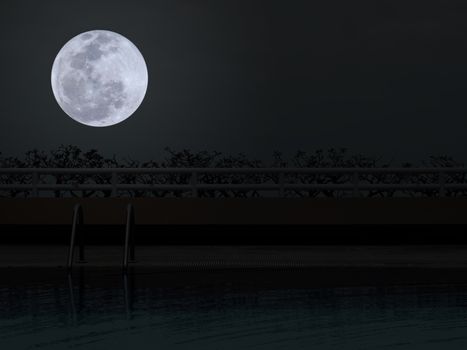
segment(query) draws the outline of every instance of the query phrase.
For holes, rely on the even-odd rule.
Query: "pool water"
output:
[[[134,271],[125,276],[118,270],[80,270],[69,276],[62,270],[4,269],[0,286],[0,349],[228,349],[467,349],[467,285],[458,280],[454,283],[417,281],[417,273],[405,278],[403,283],[397,282],[399,273],[393,271],[387,279],[381,278],[388,270],[377,270],[364,274],[353,271],[234,271]]]

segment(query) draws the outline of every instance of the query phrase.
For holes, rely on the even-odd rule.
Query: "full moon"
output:
[[[56,56],[52,69],[51,80],[53,93],[59,105],[66,114],[78,122],[89,126],[100,127],[113,125],[121,122],[133,114],[138,108],[142,102],[146,92],[148,83],[148,74],[145,60],[136,46],[124,36],[114,32],[103,30],[94,30],[79,34],[66,43]]]

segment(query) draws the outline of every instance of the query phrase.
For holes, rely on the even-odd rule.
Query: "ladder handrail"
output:
[[[135,262],[135,251],[134,232],[135,220],[134,207],[132,203],[127,204],[127,217],[126,224],[125,239],[124,250],[123,265],[123,269],[126,270],[129,262]]]
[[[67,263],[67,268],[69,272],[73,266],[73,260],[76,241],[78,238],[79,250],[79,262],[85,262],[84,251],[84,238],[83,229],[79,230],[83,224],[83,210],[81,204],[77,203],[74,207],[73,211],[72,226]],[[132,203],[127,204],[127,213],[125,238],[123,264],[123,268],[126,272],[129,262],[135,262],[135,249],[134,232],[135,220],[134,207]]]
[[[77,203],[74,207],[73,211],[72,228],[70,240],[70,244],[67,263],[67,270],[71,270],[73,265],[74,247],[75,249],[76,236],[79,235],[79,262],[84,262],[84,239],[82,230],[78,230],[78,226],[79,227],[83,225],[83,210],[81,204]]]

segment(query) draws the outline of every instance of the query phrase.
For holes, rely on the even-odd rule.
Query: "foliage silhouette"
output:
[[[129,158],[105,157],[95,149],[85,151],[74,145],[62,145],[50,152],[34,149],[26,152],[22,158],[0,154],[0,168],[7,168],[123,168],[262,168],[266,167],[283,168],[387,168],[393,166],[390,162],[374,157],[351,153],[345,148],[324,150],[320,149],[310,152],[299,150],[291,157],[285,159],[281,152],[275,150],[271,161],[267,163],[263,161],[249,158],[244,154],[228,155],[215,151],[205,151],[195,152],[185,149],[177,151],[170,148],[165,148],[165,157],[160,161],[151,160],[143,162]],[[203,184],[277,184],[282,180],[289,184],[348,184],[354,181],[353,175],[336,173],[318,174],[288,173],[284,175],[263,173],[199,173],[197,182]],[[377,173],[373,174],[359,174],[359,184],[438,184],[440,180],[438,174],[414,174]],[[188,185],[191,180],[191,173],[137,174],[118,174],[117,182],[132,185],[145,184]],[[111,174],[46,174],[39,177],[39,184],[100,184],[109,185],[113,182]],[[268,196],[266,192],[257,189],[237,190],[219,190],[199,190],[196,196],[204,198],[246,198]],[[192,190],[146,190],[133,189],[119,191],[118,195],[134,197],[173,197],[180,198],[192,196]],[[414,190],[406,191],[384,190],[361,191],[360,196],[371,198],[401,196],[416,197],[431,197],[439,195],[439,190]],[[312,197],[341,198],[351,196],[348,190],[288,190],[281,193],[285,197]],[[111,190],[81,190],[58,190],[51,194],[55,197],[111,197]],[[426,167],[463,167],[463,164],[447,156],[432,156],[419,165]],[[31,174],[0,174],[0,184],[31,184],[33,180]],[[20,198],[33,196],[32,191],[28,189],[12,190],[0,190],[0,197]],[[467,183],[467,175],[463,173],[449,173],[444,176],[445,183]],[[450,197],[467,196],[467,190],[447,190],[445,195]],[[416,167],[410,163],[402,163],[399,167]]]

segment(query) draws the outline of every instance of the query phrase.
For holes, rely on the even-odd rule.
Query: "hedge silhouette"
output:
[[[26,152],[22,158],[0,154],[0,168],[7,168],[194,168],[262,168],[266,167],[285,168],[362,168],[417,167],[413,164],[407,163],[395,165],[380,158],[350,153],[346,148],[310,151],[297,151],[293,156],[286,158],[278,151],[274,152],[269,162],[249,158],[243,153],[228,155],[215,151],[205,151],[195,152],[185,149],[178,151],[166,148],[165,155],[162,160],[139,161],[131,158],[104,157],[95,149],[83,150],[73,145],[62,145],[50,152],[34,149]],[[278,174],[257,173],[253,174],[207,174],[198,175],[197,183],[212,184],[271,184],[280,182]],[[380,174],[360,174],[359,183],[378,184],[439,184],[438,174]],[[128,184],[190,184],[190,174],[118,174],[118,182]],[[63,184],[111,184],[111,176],[107,174],[50,174],[40,176],[39,183]],[[291,184],[352,184],[352,174],[291,174],[284,174],[283,182]],[[268,196],[267,192],[248,190],[198,190],[198,197],[211,198],[244,198]],[[405,191],[383,190],[361,191],[360,196],[374,198],[400,196],[418,197],[422,196],[431,197],[440,195],[438,190],[410,190]],[[123,196],[138,197],[144,196],[161,197],[192,197],[191,191],[155,190],[121,190],[118,194]],[[287,190],[282,195],[286,197],[319,197],[340,198],[350,196],[349,191],[335,190]],[[111,190],[71,190],[69,191],[56,191],[46,196],[61,197],[111,197]],[[433,156],[418,165],[425,167],[463,167],[463,164],[447,156]],[[0,174],[0,184],[32,184],[32,178],[30,174]],[[9,190],[0,190],[0,197],[21,198],[33,196],[32,190]],[[466,183],[466,173],[449,173],[445,179],[445,183]],[[467,191],[463,190],[447,190],[445,196],[465,196]]]

